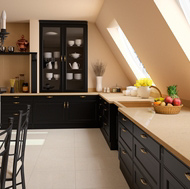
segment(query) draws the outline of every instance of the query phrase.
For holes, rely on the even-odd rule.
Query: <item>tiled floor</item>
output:
[[[98,129],[60,129],[58,130],[29,130],[28,132],[25,161],[25,172],[27,189],[129,189],[129,188],[119,168],[119,164],[117,151],[110,151],[100,130]]]

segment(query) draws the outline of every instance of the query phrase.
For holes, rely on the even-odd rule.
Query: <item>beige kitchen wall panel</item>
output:
[[[107,30],[115,19],[118,23],[128,39],[135,50],[138,56],[142,62],[145,66],[148,72],[157,86],[162,92],[163,94],[167,94],[167,86],[176,84],[178,87],[180,99],[190,100],[190,87],[187,86],[190,84],[190,63],[180,46],[160,12],[152,0],[144,0],[146,1],[136,0],[133,1],[129,0],[105,0],[99,15],[96,21],[96,24],[103,37],[109,46],[131,83],[134,84],[136,79],[135,77]]]
[[[93,23],[89,23],[88,26],[88,77],[88,88],[95,88],[96,86],[96,77],[93,71],[92,67],[92,63],[94,63],[98,60],[102,61],[106,66],[106,70],[104,76],[103,74],[103,79],[102,83],[103,87],[109,87],[111,88],[117,85],[123,88],[124,88],[129,85],[130,85],[130,83],[122,68],[117,60],[113,54],[109,46],[97,28],[97,26]]]
[[[10,79],[16,79],[14,78],[20,75],[18,74],[24,74],[25,76],[25,82],[29,82],[29,60],[28,56],[14,55],[6,56],[8,55],[1,55],[0,58],[0,87],[6,87],[8,91],[10,87]]]

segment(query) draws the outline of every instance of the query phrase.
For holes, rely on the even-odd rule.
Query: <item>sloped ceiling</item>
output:
[[[107,30],[115,19],[122,29],[128,39],[138,55],[140,59],[145,66],[148,72],[157,86],[162,92],[163,94],[167,94],[167,86],[176,84],[178,86],[179,94],[181,98],[186,100],[190,100],[190,87],[187,85],[190,85],[190,63],[187,58],[177,41],[164,19],[156,6],[153,0],[118,0],[105,0],[100,13],[97,20],[96,19],[96,24],[105,39],[109,45],[118,61],[121,65],[132,84],[136,83],[135,82],[135,78],[125,60],[113,41]]]
[[[1,0],[0,7],[0,12],[2,12],[2,10],[6,10],[7,16],[7,21],[10,22],[27,22],[30,20],[50,20],[48,19],[55,20],[87,20],[90,22],[95,22],[104,0],[49,0],[5,0],[3,1]]]

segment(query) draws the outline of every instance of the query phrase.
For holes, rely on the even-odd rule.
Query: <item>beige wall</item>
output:
[[[136,83],[135,82],[135,78],[130,69],[127,65],[125,61],[112,39],[107,30],[107,28],[111,25],[114,18],[118,23],[122,29],[129,40],[131,44],[137,53],[142,62],[145,66],[158,88],[165,94],[167,93],[167,86],[175,84],[178,85],[179,95],[182,99],[190,100],[190,88],[188,85],[190,82],[190,63],[162,16],[161,14],[152,0],[118,0],[105,0],[101,11],[97,19],[96,24],[101,33],[103,37],[106,41],[132,84]]]

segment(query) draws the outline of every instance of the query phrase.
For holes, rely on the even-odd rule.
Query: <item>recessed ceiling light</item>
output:
[[[59,33],[55,32],[46,32],[46,35],[57,35]]]

